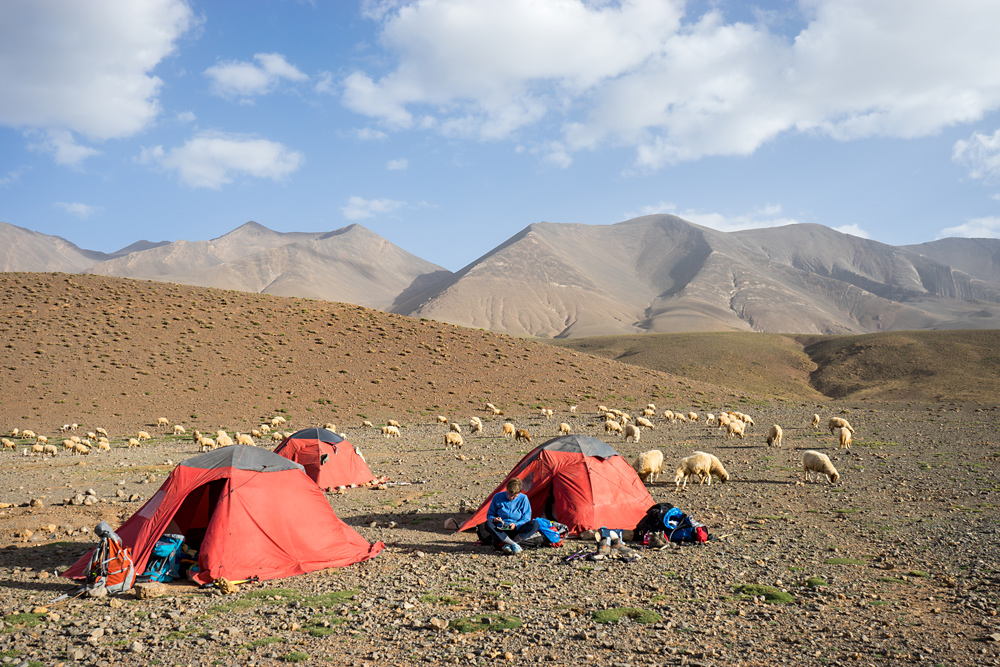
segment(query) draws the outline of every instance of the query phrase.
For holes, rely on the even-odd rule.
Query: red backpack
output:
[[[123,546],[121,538],[116,534],[106,522],[102,521],[95,527],[95,533],[100,539],[99,544],[92,554],[87,567],[86,586],[90,588],[105,587],[108,593],[116,593],[125,592],[132,589],[136,578],[136,574],[130,547]]]

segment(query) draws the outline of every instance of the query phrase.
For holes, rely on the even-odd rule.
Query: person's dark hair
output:
[[[515,494],[520,492],[522,489],[522,481],[518,478],[514,478],[509,480],[506,486],[507,491]]]

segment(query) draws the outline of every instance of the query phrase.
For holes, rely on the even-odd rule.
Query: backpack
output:
[[[136,578],[136,574],[130,547],[123,546],[121,539],[106,522],[102,521],[95,527],[95,534],[101,539],[91,556],[87,568],[86,584],[88,588],[104,587],[108,593],[116,593],[125,592],[132,589]]]
[[[677,508],[672,508],[666,512],[663,518],[663,525],[666,530],[667,541],[679,543],[705,543],[708,539],[707,527],[694,519],[689,515]]]
[[[663,532],[665,526],[664,522],[664,518],[668,511],[675,509],[673,505],[669,503],[659,503],[648,508],[646,514],[639,522],[634,530],[633,539],[642,540],[647,533],[659,532]]]
[[[180,577],[181,553],[181,546],[184,539],[184,535],[174,534],[163,534],[155,544],[150,558],[147,563],[146,570],[140,575],[144,580],[160,582],[170,582]]]

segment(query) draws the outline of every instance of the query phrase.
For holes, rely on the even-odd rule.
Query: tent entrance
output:
[[[185,541],[191,548],[199,550],[206,534],[207,529],[213,517],[220,498],[226,492],[230,482],[230,478],[220,478],[200,486],[189,492],[164,532],[169,533],[184,535]]]

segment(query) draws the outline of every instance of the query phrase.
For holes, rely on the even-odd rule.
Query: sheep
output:
[[[38,444],[42,444],[44,445],[48,443],[48,439],[47,436],[43,435],[38,435],[36,439],[36,443]]]
[[[474,434],[478,434],[482,432],[483,427],[481,422],[474,419],[469,422],[470,433]]]
[[[576,413],[578,406],[579,405],[572,405],[569,407],[569,411],[572,413]]]
[[[674,413],[670,410],[665,410],[663,414],[664,420],[672,422],[674,419]]]
[[[848,428],[844,427],[839,429],[839,445],[841,449],[850,449],[852,443],[852,439],[851,432]]]
[[[571,433],[571,426],[567,423],[564,422],[559,424],[558,430],[560,434],[567,435]]]
[[[783,429],[778,425],[773,423],[768,432],[766,441],[769,446],[773,445],[779,447],[783,444]]]
[[[655,410],[647,407],[642,410],[642,416],[646,418],[652,417],[655,416]]]
[[[848,421],[845,419],[837,417],[831,417],[828,422],[828,427],[832,435],[837,428],[847,429],[853,435],[855,431]]]
[[[109,438],[109,434],[106,429],[102,428],[103,427],[99,427],[95,429],[95,431],[97,435],[102,435]]]
[[[166,427],[170,425],[170,422],[168,418],[164,417],[160,417],[157,421],[157,427]]]
[[[261,424],[259,428],[262,434],[266,434],[264,435],[270,434],[271,430],[271,427],[267,424]]]
[[[66,439],[62,441],[62,443],[64,450],[70,450],[74,448],[75,442],[70,439]]]
[[[78,436],[74,435],[69,438],[73,443],[78,443],[82,442],[81,438]],[[88,439],[93,439],[90,434],[88,432]],[[104,435],[99,437],[104,438]]]
[[[255,446],[256,444],[252,437],[246,434],[236,432],[235,436],[235,440],[236,444],[250,446]]]
[[[596,410],[600,413],[605,413],[610,411],[609,408],[603,405],[598,405]]]
[[[92,431],[88,431],[87,433],[87,437],[91,439],[95,439],[99,437],[97,433]],[[77,437],[79,436],[71,436],[71,439]]]
[[[449,431],[452,432],[461,434],[461,428],[459,424],[455,422],[451,422],[449,425]]]
[[[695,475],[699,476],[699,484],[703,484],[707,481],[710,486],[713,474],[722,482],[726,482],[730,476],[716,456],[696,450],[691,456],[684,458],[675,473],[675,486],[680,486],[682,481],[685,488],[688,478]]]
[[[803,453],[802,458],[803,474],[806,481],[812,481],[814,472],[826,476],[830,484],[834,484],[838,482],[840,476],[827,455],[813,450],[809,450]]]
[[[626,441],[630,439],[634,442],[638,443],[640,439],[640,429],[636,425],[632,424],[626,424],[623,431],[623,434]]]
[[[727,428],[729,424],[732,420],[728,414],[721,414],[716,417],[717,428],[721,430]]]
[[[26,429],[21,432],[21,439],[34,439],[37,437],[35,432],[31,430]]]
[[[270,439],[271,437],[272,442],[282,442],[285,438],[284,434],[276,431],[270,434]]]
[[[148,432],[144,431],[139,431],[136,437],[139,441],[146,440],[150,440],[151,438],[150,434]]]
[[[222,431],[217,434],[216,441],[216,447],[223,447],[232,446],[235,444],[233,439],[229,435],[223,431]]]
[[[18,428],[14,428],[11,433],[12,437],[17,438],[18,438],[20,432]]]
[[[127,442],[128,446],[128,448],[137,447],[141,447],[141,443],[138,439],[134,438],[129,438]]]
[[[508,422],[503,425],[503,430],[502,434],[504,438],[508,438],[515,435],[515,426],[511,423]]]
[[[43,444],[43,456],[47,456],[46,455],[54,457],[57,456],[58,452],[57,448],[53,445]]]
[[[674,416],[674,421],[685,423],[688,421],[688,416],[682,413],[675,413]]]
[[[11,440],[7,438],[0,439],[0,444],[2,444],[3,449],[12,449],[12,450],[16,449],[15,443]]]
[[[621,425],[616,422],[612,420],[606,420],[604,423],[604,432],[607,433],[612,432],[622,434],[623,432]]]
[[[691,421],[697,422],[699,421],[699,417],[698,413],[694,412],[688,412],[687,414],[687,418]]]
[[[203,437],[199,439],[199,451],[204,452],[214,449],[216,446],[216,442],[212,439],[207,437]]]
[[[656,429],[655,428],[654,424],[648,419],[644,417],[640,417],[636,419],[636,426],[652,429]]]
[[[185,427],[179,424],[173,425],[173,435],[185,435],[186,431]]]
[[[362,422],[362,426],[365,428],[374,428],[373,424],[370,420],[366,420]]]
[[[105,440],[99,440],[96,444],[96,449],[101,450],[110,451],[111,447],[109,442]]]
[[[270,420],[271,427],[276,427],[282,424],[286,423],[287,419],[280,415],[277,415]]]
[[[63,433],[68,432],[71,428],[70,424],[63,424],[59,429],[59,431]]]
[[[633,464],[633,467],[636,471],[640,479],[644,482],[654,483],[662,472],[663,460],[663,455],[661,451],[657,450],[651,450],[638,455]]]
[[[493,404],[491,403],[487,403],[487,408],[496,416],[501,416],[504,414],[503,411]]]
[[[332,423],[326,423],[323,427],[324,429],[332,432],[336,432],[337,431],[336,424]]]
[[[731,420],[727,426],[728,437],[731,438],[738,435],[741,439],[745,439],[745,426],[743,422],[739,420]]]
[[[656,407],[654,403],[647,403],[646,408],[649,409],[653,410],[655,413]]]
[[[541,411],[541,415],[545,418],[547,419],[552,417],[554,413],[555,412],[551,409],[542,408]]]
[[[397,428],[400,428],[400,423],[397,421],[391,419],[387,421],[387,425],[389,426],[393,426]]]
[[[460,433],[448,431],[445,435],[444,443],[446,448],[453,447],[460,448],[464,445],[463,439]]]
[[[603,416],[605,420],[617,421],[618,417],[619,416],[615,413],[610,411],[606,411]]]
[[[522,441],[522,440],[530,443],[531,439],[530,435],[526,429],[517,429],[515,436],[515,442]]]
[[[437,419],[437,423],[447,424],[450,421],[447,416],[442,415],[438,415],[436,419]]]
[[[197,444],[200,440],[202,437],[202,435],[199,430],[195,429],[191,434],[191,438],[194,443]]]
[[[387,425],[382,427],[381,431],[384,436],[388,438],[391,437],[400,437],[400,433],[399,428],[393,426]]]
[[[74,448],[75,453],[78,455],[89,455],[90,449],[86,446],[80,443],[77,443]]]
[[[619,416],[622,422],[629,422],[633,421],[633,419],[630,414],[623,412],[621,412]]]
[[[711,425],[714,424],[715,420],[715,415],[712,413],[706,413],[706,417],[705,421],[707,425]]]
[[[812,418],[811,425],[814,429],[818,428],[820,423],[820,417],[818,414],[814,414]]]
[[[31,455],[38,454],[44,454],[44,446],[36,443],[30,449]]]

